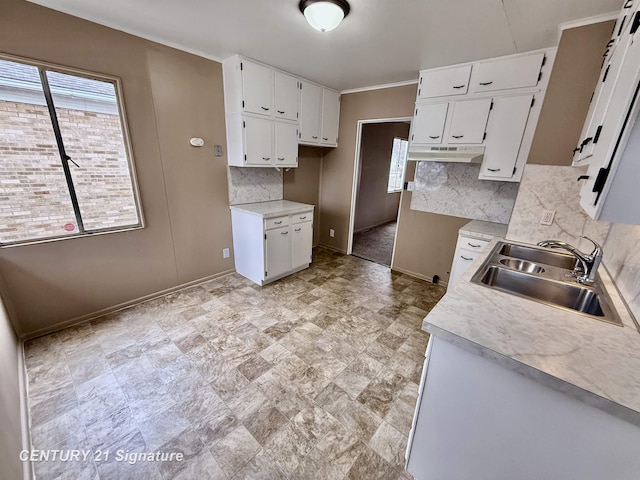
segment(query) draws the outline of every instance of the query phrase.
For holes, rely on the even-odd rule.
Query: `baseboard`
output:
[[[30,419],[28,401],[28,381],[25,358],[24,347],[24,341],[19,340],[18,353],[18,376],[19,386],[21,427],[22,443],[22,449],[31,451]],[[31,461],[23,462],[23,480],[34,480],[34,474],[33,465]]]
[[[172,293],[234,273],[236,269],[231,269],[219,273],[182,284],[160,291],[134,299],[84,315],[31,332],[24,334],[22,340],[28,340],[53,333],[60,330],[87,322],[108,314],[120,311],[128,308],[163,296]]]
[[[418,273],[392,266],[391,270],[399,272],[410,276],[424,280],[430,283],[433,283],[432,278],[434,276],[426,276],[422,274]],[[448,283],[440,279],[437,285],[441,285],[447,287]]]
[[[319,243],[318,246],[324,248],[340,253],[347,255],[345,254],[347,254],[346,250],[340,249],[336,247],[329,245],[321,243]]]

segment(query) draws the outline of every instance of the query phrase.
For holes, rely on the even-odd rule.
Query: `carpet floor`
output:
[[[354,234],[352,253],[355,256],[387,266],[391,265],[397,222],[393,221],[376,227],[359,232]]]

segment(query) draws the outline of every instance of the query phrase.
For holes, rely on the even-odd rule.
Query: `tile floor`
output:
[[[32,443],[34,449],[80,449],[92,452],[84,461],[37,461],[34,466],[38,479],[199,479],[386,479],[411,478],[403,471],[405,446],[411,423],[428,335],[420,330],[421,320],[444,293],[444,288],[391,271],[385,267],[323,249],[315,249],[312,267],[261,289],[236,273],[28,342],[25,347],[29,384]],[[136,461],[131,455],[146,452],[183,453],[183,461]]]

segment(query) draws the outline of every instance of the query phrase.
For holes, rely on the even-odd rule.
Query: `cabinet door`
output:
[[[265,278],[268,279],[276,277],[291,270],[291,227],[287,227],[279,228],[267,231],[265,235],[265,252],[266,260],[265,264],[266,271]]]
[[[274,133],[275,157],[275,166],[296,167],[298,164],[298,127],[294,124],[279,122],[275,122]]]
[[[438,144],[442,143],[442,139],[449,103],[436,103],[438,104],[420,105],[416,107],[415,114],[412,124],[412,130],[411,141],[415,144]]]
[[[305,143],[319,143],[320,136],[322,99],[322,88],[304,81],[302,81],[300,119],[300,130],[299,141]]]
[[[274,117],[289,120],[297,120],[299,115],[299,104],[300,96],[299,81],[296,77],[275,71],[275,109]]]
[[[419,82],[418,94],[418,98],[422,99],[453,95],[467,94],[472,65],[466,65],[464,66],[440,69],[433,71],[426,71],[421,74]]]
[[[537,86],[538,81],[544,58],[544,53],[539,53],[513,58],[491,61],[478,64],[474,84],[474,92],[482,92]]]
[[[488,178],[503,179],[513,177],[516,163],[532,104],[533,94],[517,96],[493,98],[494,103],[487,126],[486,147],[480,174],[480,178]]]
[[[321,137],[321,144],[329,146],[337,146],[338,138],[339,112],[340,104],[340,97],[339,93],[334,91],[323,88],[322,118]]]
[[[313,231],[312,222],[304,222],[292,226],[293,233],[292,242],[292,269],[307,265],[311,262]]]
[[[268,116],[272,115],[272,106],[273,78],[273,70],[261,65],[256,64],[249,61],[243,60],[241,64],[242,68],[243,94],[243,105],[244,111]]]
[[[256,166],[268,166],[274,164],[273,153],[273,129],[271,120],[251,117],[244,117],[243,121],[245,160],[245,165]]]
[[[483,141],[487,120],[491,106],[491,99],[481,99],[477,100],[454,102],[451,124],[449,130],[448,143],[453,144],[481,144]]]

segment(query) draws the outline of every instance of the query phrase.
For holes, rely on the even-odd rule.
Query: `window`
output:
[[[402,192],[406,163],[408,144],[408,140],[396,137],[393,141],[393,145],[391,155],[388,189],[388,193]]]
[[[121,106],[118,79],[84,74],[2,56],[0,60],[0,244],[4,245],[142,227],[142,221],[127,133]]]

